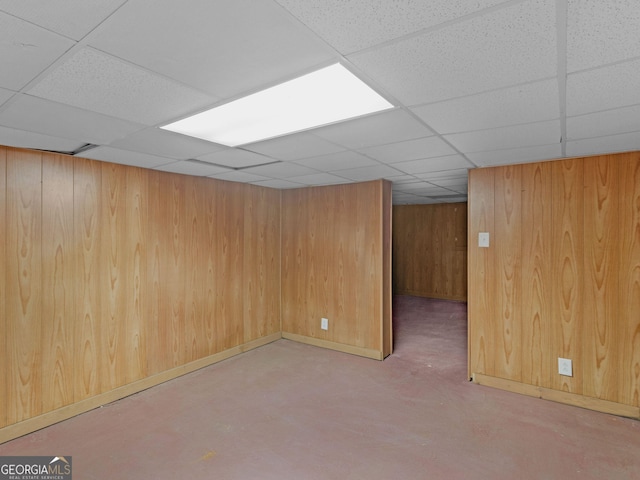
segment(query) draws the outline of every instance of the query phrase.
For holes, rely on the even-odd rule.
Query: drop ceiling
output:
[[[27,0],[0,0],[0,144],[73,153],[88,144],[96,146],[77,154],[87,158],[173,172],[283,188],[339,184],[382,178],[392,181],[395,205],[466,201],[468,170],[473,168],[640,149],[640,1],[636,0],[430,0],[188,0],[69,0],[62,2]],[[231,148],[165,131],[158,127],[337,62],[343,64],[394,104],[392,110],[240,147]]]

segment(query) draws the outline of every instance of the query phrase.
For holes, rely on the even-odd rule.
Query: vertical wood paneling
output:
[[[585,236],[584,255],[584,302],[582,338],[583,352],[583,394],[589,396],[617,402],[618,334],[618,268],[619,264],[618,211],[618,164],[610,155],[584,159],[584,232]]]
[[[390,355],[393,351],[392,305],[393,303],[392,280],[392,225],[393,221],[392,217],[393,213],[392,206],[392,183],[387,181],[382,184],[383,191],[382,208],[382,222],[383,236],[382,241],[383,269],[382,273],[383,289],[382,297],[383,321],[382,341],[383,345],[383,357]]]
[[[78,401],[102,393],[102,373],[104,360],[101,323],[102,317],[101,239],[102,225],[102,182],[101,163],[77,158],[74,163],[74,242],[76,249],[75,275],[76,303],[75,307],[77,320],[74,331],[74,399]]]
[[[74,186],[72,157],[57,155],[43,162],[42,170],[42,235],[45,240],[42,245],[42,348],[43,412],[47,412],[74,402],[74,350],[75,300],[74,293],[76,286],[74,279],[75,272],[73,214],[73,196]]]
[[[165,193],[162,189],[161,177],[168,177],[167,173],[156,171],[148,171],[147,175],[148,179],[148,195],[147,210],[148,216],[146,254],[147,259],[146,306],[145,337],[146,341],[147,371],[150,376],[170,368],[173,364],[170,357],[163,348],[167,345],[169,317],[167,313],[167,304],[162,285],[165,281],[163,265],[169,257],[163,240],[167,238],[169,232],[164,211],[165,205],[162,199]]]
[[[551,193],[552,189],[551,174],[551,162],[527,164],[522,166],[522,291],[522,381],[528,384],[550,388],[551,381],[549,374],[552,368],[550,337],[551,292],[552,274],[550,267],[551,263]]]
[[[248,342],[280,330],[279,319],[280,252],[279,239],[279,224],[280,192],[246,185],[246,196],[244,216],[244,252],[243,256],[244,280],[243,302],[244,308],[244,322],[243,341]]]
[[[216,325],[217,321],[216,314],[216,292],[219,287],[219,283],[225,281],[219,277],[215,255],[217,255],[213,247],[218,233],[218,219],[216,215],[215,196],[215,189],[218,182],[206,182],[204,194],[204,208],[206,216],[206,227],[205,249],[206,257],[204,287],[205,298],[203,303],[204,327],[204,332],[208,354],[212,354],[216,353]]]
[[[382,267],[382,196],[381,181],[352,185],[282,191],[282,244],[283,248],[282,293],[282,315],[284,332],[382,352],[382,308],[380,300],[383,294]],[[329,319],[329,331],[320,330],[320,320],[323,316]]]
[[[468,271],[473,272],[473,276],[469,275],[468,304],[469,374],[478,373],[495,376],[494,352],[496,347],[494,341],[498,327],[496,323],[495,303],[497,296],[495,289],[495,264],[493,259],[496,239],[494,235],[489,248],[478,248],[478,233],[483,232],[494,232],[494,208],[495,192],[494,169],[477,169],[469,172],[468,256]]]
[[[5,279],[7,270],[6,243],[6,215],[7,201],[6,178],[6,156],[7,152],[6,148],[0,147],[0,225],[4,225],[0,232],[0,361],[3,366],[9,365],[10,359],[8,353],[8,335],[6,317],[6,304]],[[0,368],[0,428],[5,427],[7,420],[8,401],[7,384],[7,375],[8,367]]]
[[[42,308],[41,222],[42,218],[41,204],[42,200],[42,162],[40,153],[9,149],[7,153],[7,190],[8,194],[6,231],[7,237],[6,252],[7,256],[6,275],[6,315],[8,340],[7,349],[8,358],[7,389],[8,406],[7,423],[12,424],[42,413],[42,328],[41,324]]]
[[[187,248],[185,253],[186,269],[185,312],[185,330],[186,362],[190,362],[207,355],[209,350],[206,336],[204,320],[204,304],[207,257],[205,238],[207,233],[206,212],[204,205],[204,191],[203,187],[208,179],[190,178],[185,182],[186,190],[186,242]]]
[[[147,249],[148,223],[148,174],[146,170],[131,167],[126,169],[126,195],[125,202],[126,208],[125,219],[126,229],[124,249],[127,263],[124,269],[126,273],[126,284],[128,292],[125,305],[126,311],[124,332],[125,374],[126,384],[147,377],[147,347],[145,322],[148,309],[146,303],[148,299],[147,295],[148,287],[147,267],[148,255]]]
[[[640,406],[640,155],[637,151],[623,156],[619,161],[621,191],[619,196],[620,202],[620,266],[619,273],[620,303],[618,312],[620,316],[620,341],[616,347],[620,353],[618,373],[618,382],[619,402],[634,406]]]
[[[130,293],[128,278],[129,266],[128,243],[126,225],[126,177],[127,167],[117,164],[102,163],[102,209],[101,282],[102,304],[101,339],[103,343],[103,360],[102,391],[112,390],[126,383],[126,378],[128,355],[126,344],[127,297]]]
[[[495,226],[494,240],[497,264],[496,266],[495,291],[498,295],[496,307],[496,316],[499,323],[496,333],[494,357],[495,376],[521,381],[522,375],[522,360],[521,273],[522,204],[522,178],[520,165],[500,167],[495,172]]]
[[[552,252],[553,285],[552,296],[553,327],[551,331],[552,350],[554,361],[551,374],[552,388],[582,395],[583,379],[582,371],[583,359],[582,351],[583,279],[584,272],[583,263],[583,217],[584,213],[583,192],[583,165],[582,158],[553,162],[553,188],[552,192],[553,210],[552,237],[554,241]],[[561,376],[557,373],[557,357],[572,359],[574,366],[573,377]]]
[[[457,300],[467,300],[467,203],[457,203],[455,204],[421,205],[402,205],[393,207],[392,249],[393,253],[393,286],[395,294],[405,294]]]

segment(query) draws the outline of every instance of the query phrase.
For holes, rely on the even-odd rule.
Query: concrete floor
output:
[[[401,296],[394,298],[395,354],[381,362],[281,340],[0,446],[0,455],[72,455],[75,479],[382,479],[564,479],[640,479],[640,422],[470,384],[466,372],[466,304]]]

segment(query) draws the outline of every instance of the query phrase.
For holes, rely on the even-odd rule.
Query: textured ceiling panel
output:
[[[507,127],[456,134],[446,135],[445,138],[449,141],[460,151],[464,153],[514,148],[524,146],[559,144],[561,140],[560,122],[558,120],[548,121]]]
[[[247,183],[259,181],[264,181],[269,180],[269,178],[254,174],[248,173],[245,171],[228,171],[224,172],[218,173],[209,176],[222,180]]]
[[[53,1],[29,0],[1,0],[0,5],[0,10],[4,11],[35,24],[78,41],[99,24],[126,0],[75,0]]]
[[[417,160],[398,163],[393,165],[394,167],[403,172],[409,174],[416,174],[468,168],[472,168],[474,166],[461,155],[452,155],[441,157]]]
[[[499,165],[537,161],[558,158],[562,156],[561,146],[559,143],[554,145],[548,145],[511,149],[473,153],[466,154],[468,158],[479,166],[486,166]]]
[[[0,125],[31,131],[55,137],[74,139],[80,143],[107,144],[124,137],[142,128],[141,125],[52,102],[25,95],[21,95],[9,105],[0,110]]]
[[[281,160],[294,160],[323,155],[338,152],[344,150],[344,148],[331,143],[323,139],[309,133],[303,132],[282,137],[245,146],[245,149]]]
[[[633,105],[640,104],[640,59],[611,66],[569,75],[567,79],[567,115],[571,116]]]
[[[120,140],[113,142],[111,146],[118,148],[163,156],[178,159],[185,159],[192,158],[224,149],[223,146],[191,137],[156,128],[147,128]]]
[[[551,0],[531,0],[486,14],[441,30],[404,40],[385,47],[349,57],[355,64],[389,91],[394,96],[407,105],[414,105],[448,99],[521,83],[544,79],[555,75],[557,68],[555,2]]]
[[[415,177],[425,180],[436,183],[442,179],[453,178],[468,178],[468,169],[451,169],[451,170],[431,172],[416,174]]]
[[[354,181],[366,181],[392,177],[401,175],[403,172],[385,165],[378,165],[369,167],[348,169],[340,171],[339,175]]]
[[[64,152],[72,152],[84,145],[84,143],[79,143],[73,140],[48,136],[36,133],[4,127],[0,127],[0,145],[11,146],[34,149],[40,149]]]
[[[36,96],[111,116],[148,125],[152,125],[173,119],[192,111],[213,104],[217,99],[102,53],[85,47],[40,81],[29,93]]]
[[[213,165],[210,165],[199,162],[187,161],[181,161],[163,165],[156,168],[158,170],[175,173],[197,176],[209,176],[223,172],[228,172],[229,170],[225,168]]]
[[[617,0],[613,1],[593,0],[568,0],[567,48],[567,68],[569,72],[585,69],[633,58],[639,56],[640,36],[640,3],[636,0]]]
[[[0,69],[0,86],[17,91],[21,89],[58,58],[67,50],[73,46],[73,41],[6,14],[0,13],[0,57],[2,65]]]
[[[15,94],[15,92],[8,90],[0,88],[0,106],[4,103]]]
[[[128,151],[109,147],[98,147],[80,155],[85,158],[87,158],[115,163],[147,168],[153,168],[158,166],[167,164],[173,161],[172,159],[135,152]]]
[[[640,104],[635,106],[567,118],[567,139],[570,140],[612,135],[620,133],[624,133],[640,131]]]
[[[315,30],[325,40],[343,54],[349,53],[406,35],[477,12],[482,9],[505,2],[505,0],[482,0],[470,2],[466,0],[407,0],[400,2],[390,2],[386,0],[358,0],[345,2],[344,0],[330,0],[320,2],[316,0],[276,0],[305,24]]]
[[[192,0],[187,3],[170,0],[141,0],[129,2],[116,12],[89,40],[89,45],[220,97],[232,96],[253,89],[266,83],[273,83],[302,73],[320,64],[338,59],[334,53],[316,37],[283,12],[280,6],[271,1],[239,0]]]
[[[277,161],[277,160],[267,156],[248,151],[230,148],[198,157],[196,159],[210,163],[233,168],[242,168],[270,163]]]
[[[568,142],[566,148],[568,156],[584,156],[598,154],[640,150],[640,131],[636,132],[610,136],[586,139]]]
[[[309,186],[330,185],[334,185],[348,183],[350,182],[350,180],[334,175],[327,173],[316,173],[316,174],[292,177],[288,180],[298,183]]]
[[[291,189],[304,187],[305,185],[294,182],[288,180],[276,179],[272,179],[270,180],[266,180],[262,181],[252,182],[253,183],[260,186],[277,189]]]
[[[362,149],[359,152],[384,163],[393,163],[412,160],[443,156],[456,153],[454,149],[442,139],[434,136],[401,142]]]
[[[317,129],[313,133],[327,140],[349,148],[355,149],[391,143],[433,135],[432,131],[403,110],[390,111]]]
[[[286,162],[280,162],[276,163],[249,168],[245,170],[248,173],[259,175],[272,178],[289,178],[291,177],[318,173],[318,171],[298,164]]]
[[[332,154],[305,159],[297,161],[295,163],[309,167],[319,171],[328,172],[360,167],[379,165],[379,163],[369,158],[352,151],[345,151]]]
[[[441,134],[450,133],[456,133],[554,119],[559,118],[559,97],[557,80],[553,79],[512,87],[413,108],[412,110],[433,129]]]

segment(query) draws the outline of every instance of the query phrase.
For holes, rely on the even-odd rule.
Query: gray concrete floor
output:
[[[394,300],[395,354],[380,362],[282,340],[206,368],[0,446],[0,455],[72,455],[75,479],[450,479],[599,479],[640,479],[640,422],[484,387],[468,382],[466,368],[466,304],[397,295]]]

